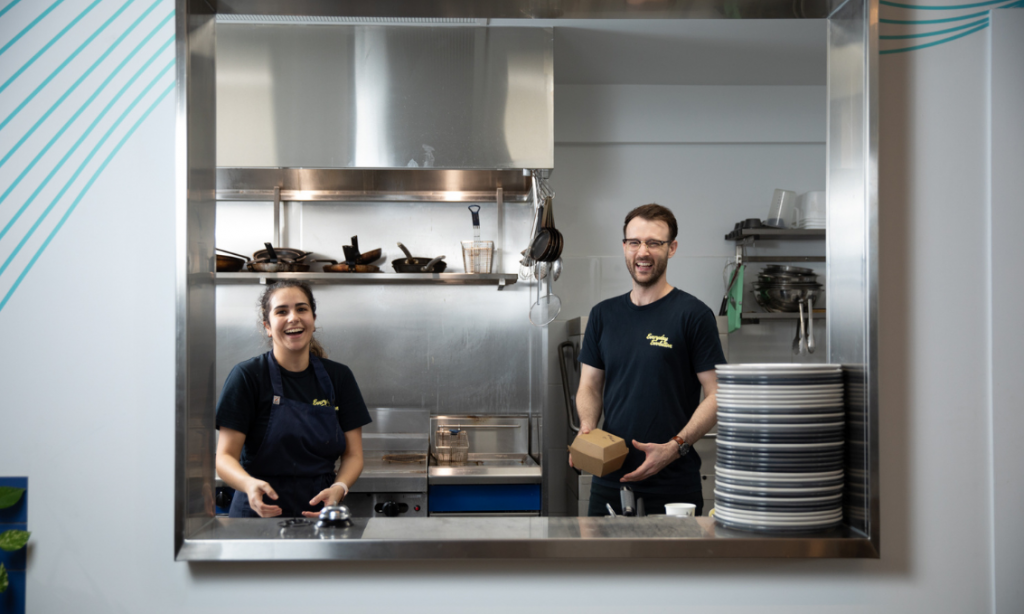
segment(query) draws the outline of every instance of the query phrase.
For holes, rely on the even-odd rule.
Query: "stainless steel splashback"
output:
[[[546,28],[430,27],[221,23],[217,28],[217,167],[395,168],[490,169],[553,168],[553,31]]]
[[[496,286],[420,285],[338,285],[320,282],[313,287],[317,304],[317,336],[332,358],[351,367],[368,406],[429,409],[430,413],[509,415],[528,413],[540,404],[531,391],[539,388],[535,358],[544,338],[528,319],[531,292],[536,296],[536,286],[522,281],[498,291]],[[464,203],[297,203],[288,203],[282,233],[285,246],[312,251],[317,258],[343,258],[341,247],[356,233],[364,250],[383,247],[382,278],[393,273],[390,261],[404,256],[395,244],[400,240],[417,256],[446,255],[450,271],[462,272],[459,240],[472,238],[471,216]],[[257,323],[256,303],[265,287],[253,282],[216,285],[216,392],[235,364],[269,349]],[[241,253],[251,253],[272,235],[273,212],[269,203],[217,202],[216,246]],[[496,240],[509,248],[496,256],[496,270],[518,271],[518,252],[528,241],[533,208],[527,204],[507,204],[503,210],[504,224],[500,235],[496,203],[481,204],[482,238]]]

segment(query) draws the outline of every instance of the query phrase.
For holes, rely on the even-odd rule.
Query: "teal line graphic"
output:
[[[18,34],[2,47],[0,47],[0,57],[14,44],[65,0],[58,0],[24,28]],[[5,11],[11,7],[6,7]]]
[[[122,113],[93,148],[85,159],[51,202],[40,215],[25,235],[13,250],[0,268],[0,277],[4,273],[10,264],[48,215],[76,180],[88,164],[117,128],[136,106],[157,83],[176,64],[173,57],[170,62],[161,70]]]
[[[135,21],[129,27],[75,82],[46,112],[0,161],[1,168],[8,160],[21,146],[45,121],[59,106],[110,54],[124,39],[128,37],[141,22],[163,0],[157,0]],[[46,152],[53,143],[91,102],[128,61],[174,16],[173,11],[153,29],[148,36],[131,51],[127,57],[87,101],[83,105],[47,146],[43,150],[41,154]],[[13,112],[0,126],[0,130],[4,127],[14,114]],[[6,199],[6,192],[0,199],[0,204]],[[30,164],[29,169],[36,163],[38,157]],[[20,182],[20,176],[13,186]]]
[[[991,11],[988,10],[961,16],[941,19],[919,20],[903,20],[879,19],[879,23],[886,24],[913,25],[921,25],[945,23],[960,21],[981,17],[988,16]],[[1007,0],[999,0],[1005,4],[1001,6],[992,7],[997,9],[1002,8],[1011,8],[1020,4],[1019,0],[1012,0],[1008,3]]]
[[[39,58],[43,54],[72,28],[87,14],[103,0],[94,0],[94,2],[78,15],[41,49],[34,55],[17,71],[5,82],[0,87],[0,94]]]
[[[165,49],[175,41],[173,35],[131,78],[105,107],[46,177],[3,229],[0,233],[1,240],[47,184],[87,137],[113,106]],[[13,184],[0,199],[4,199],[10,193],[14,186]],[[18,181],[23,178],[28,169],[19,176]],[[41,157],[41,152],[33,163]],[[48,146],[53,144],[52,139]]]
[[[67,58],[23,101],[0,123],[0,131],[47,85],[103,31],[136,0],[129,0],[119,9],[91,35]]]
[[[133,49],[76,112],[50,140],[0,197],[0,206],[21,182],[63,134],[97,97],[120,71],[153,36],[162,29],[163,21],[150,34]],[[146,65],[152,62],[160,52],[174,41],[173,35],[154,55]],[[14,150],[11,151],[0,161],[0,165],[6,162]],[[138,72],[125,87],[126,89],[138,76]],[[27,134],[16,146],[17,149],[28,136]],[[124,93],[124,89],[116,96],[119,97]],[[1,239],[4,233],[0,233]]]
[[[21,1],[22,0],[14,0],[2,9],[0,9],[0,18]]]
[[[901,20],[879,19],[879,23],[888,24],[911,25],[921,25],[947,23],[966,20],[990,15],[988,10],[967,15],[942,19],[922,20]]]
[[[157,98],[154,102],[126,133],[95,172],[43,243],[30,260],[0,303],[0,312],[4,308],[25,277],[62,227],[93,184],[109,163],[138,128],[148,117],[152,112],[175,88],[175,84],[171,83]]]
[[[917,10],[958,10],[983,7],[1004,3],[1007,0],[986,0],[988,1],[959,5],[918,5],[898,3],[887,0],[880,0],[880,5],[888,6],[898,8]]]
[[[956,35],[924,44],[910,47],[895,49],[883,50],[879,51],[879,54],[892,54],[912,51],[927,48],[941,44],[964,37],[985,28],[989,26],[987,19],[985,24]]]
[[[977,21],[947,29],[932,32],[897,35],[880,35],[879,38],[883,40],[891,40],[904,39],[921,38],[940,35],[969,28],[980,25],[987,26],[989,22],[988,17]]]

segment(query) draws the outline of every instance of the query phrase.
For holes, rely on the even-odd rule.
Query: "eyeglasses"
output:
[[[659,250],[662,246],[667,245],[670,241],[654,240],[650,240],[642,241],[638,239],[623,239],[623,243],[629,251],[638,251],[641,245],[646,245],[649,251]]]

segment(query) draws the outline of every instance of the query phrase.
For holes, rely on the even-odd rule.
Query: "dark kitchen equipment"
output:
[[[365,265],[372,264],[381,258],[382,254],[381,248],[376,248],[376,249],[363,253],[356,259],[356,264]]]
[[[246,265],[248,258],[216,247],[214,251],[219,251],[229,255],[216,254],[216,272],[238,272]]]
[[[427,409],[368,408],[372,422],[364,427],[363,471],[344,501],[355,518],[380,517],[427,517],[428,462],[430,415]]]
[[[290,248],[278,247],[273,247],[274,251],[278,259],[285,259],[289,261],[297,263],[302,261],[313,253]],[[253,253],[252,261],[262,261],[270,258],[270,253],[266,248]]]
[[[393,260],[392,265],[396,272],[401,273],[441,273],[446,269],[447,263],[442,259],[446,256],[439,256],[432,259],[417,257],[413,257],[410,252],[400,241],[397,245],[406,254],[407,258]]]
[[[252,261],[248,263],[248,269],[253,272],[270,273],[308,272],[310,269],[310,264],[301,264],[286,262],[276,262],[278,263]]]
[[[543,219],[540,230],[529,247],[529,255],[533,260],[541,262],[553,262],[560,257],[563,245],[563,235],[554,227],[552,198],[550,196],[545,198],[543,206]]]
[[[323,269],[324,272],[328,272],[345,273],[349,272],[358,273],[376,273],[380,272],[380,267],[375,265],[361,264],[357,264],[346,262],[339,263],[335,260],[329,259],[318,260],[311,261],[315,263],[326,263]]]
[[[289,257],[285,256],[280,252],[297,251],[284,248],[275,248],[269,243],[265,243],[266,249],[256,253],[266,253],[266,258],[255,258],[248,263],[248,270],[256,272],[275,273],[308,272],[310,268],[309,264],[299,263]],[[304,258],[309,253],[301,252],[301,258]]]

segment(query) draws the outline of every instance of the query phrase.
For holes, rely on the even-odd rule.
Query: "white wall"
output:
[[[723,267],[735,257],[735,243],[723,240],[734,224],[747,218],[765,219],[775,188],[804,192],[825,189],[826,92],[824,86],[663,86],[571,85],[557,87],[555,111],[556,127],[555,171],[550,179],[556,191],[555,222],[565,236],[564,275],[553,287],[564,305],[559,320],[585,316],[598,301],[627,292],[632,287],[621,250],[622,221],[633,207],[654,201],[670,208],[677,217],[679,249],[668,265],[668,282],[702,299],[717,314],[724,291]],[[796,320],[746,325],[729,337],[729,362],[823,361],[828,352],[823,343],[816,355],[799,359],[790,352]],[[775,242],[759,242],[748,255],[825,255],[824,241]],[[751,265],[746,271],[745,311],[759,311],[749,290],[760,265]],[[824,264],[813,265],[824,283]]]
[[[30,476],[29,526],[33,533],[28,574],[29,612],[250,612],[304,609],[370,610],[402,600],[422,611],[552,612],[577,610],[585,602],[593,611],[700,610],[717,612],[991,612],[993,539],[988,509],[991,447],[988,417],[986,315],[981,306],[989,245],[985,217],[988,30],[938,47],[881,58],[881,368],[882,558],[878,560],[773,561],[483,562],[188,564],[172,562],[174,325],[173,104],[166,98],[117,154],[0,313],[3,334],[0,474]],[[0,57],[0,79],[5,80],[27,58],[86,6],[85,0],[69,0]],[[0,18],[0,42],[8,40],[47,5],[23,1]],[[44,78],[35,69],[0,94],[0,116],[4,116]],[[47,57],[53,67],[93,31],[83,27],[57,42]],[[32,124],[21,116],[0,132],[4,149]],[[94,28],[120,4],[104,1],[83,23]],[[98,268],[88,255],[98,242],[113,260]],[[1022,479],[1020,467],[1006,469],[1017,483]],[[9,167],[3,167],[0,186],[11,181]],[[961,280],[956,291],[950,291],[949,277]]]

